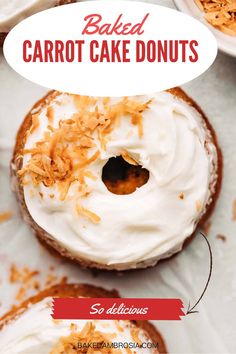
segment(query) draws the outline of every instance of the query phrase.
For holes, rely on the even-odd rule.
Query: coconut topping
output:
[[[142,120],[142,114],[148,107],[151,100],[143,103],[132,99],[124,98],[115,104],[109,105],[109,99],[105,98],[100,106],[95,98],[84,96],[73,95],[74,101],[78,112],[65,119],[61,119],[57,128],[55,128],[49,123],[53,121],[54,112],[53,108],[49,106],[46,114],[48,118],[49,124],[44,134],[44,138],[37,142],[33,148],[23,150],[23,154],[30,154],[30,159],[27,164],[18,173],[24,184],[28,182],[27,177],[29,176],[35,187],[42,183],[47,187],[56,185],[60,194],[59,198],[61,202],[65,200],[71,186],[74,182],[78,182],[79,186],[77,192],[80,199],[76,207],[78,214],[83,215],[95,223],[100,222],[100,217],[91,211],[86,209],[82,205],[82,198],[92,193],[85,180],[86,176],[93,179],[95,178],[89,170],[89,166],[100,157],[100,151],[106,149],[106,143],[110,133],[119,123],[120,117],[126,117],[131,120],[132,124],[137,126],[138,134],[141,140],[143,135]],[[27,135],[32,134],[39,126],[39,114],[37,113],[31,115],[32,123]],[[126,151],[122,156],[131,164],[137,164],[135,160],[129,157]],[[96,146],[93,138],[97,135],[101,146]],[[43,198],[43,194],[39,195]]]
[[[195,0],[196,3],[201,10],[205,12],[205,18],[209,23],[223,32],[229,35],[236,36],[236,0]]]
[[[59,341],[49,354],[62,354],[66,353],[75,354],[91,354],[95,352],[103,354],[122,354],[121,350],[107,347],[104,346],[108,344],[112,345],[112,339],[116,338],[116,333],[104,333],[100,331],[96,330],[96,326],[91,322],[87,322],[84,326],[80,332],[76,332],[74,326],[72,327],[72,331],[70,335],[66,337],[61,337]],[[95,344],[97,348],[96,352],[93,348],[89,348],[90,343]]]

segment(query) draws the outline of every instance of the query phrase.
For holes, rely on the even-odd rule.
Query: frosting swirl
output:
[[[156,347],[159,343],[153,343],[147,333],[137,327],[129,321],[101,320],[85,321],[87,320],[73,320],[73,324],[70,320],[53,320],[51,317],[51,298],[46,298],[41,301],[28,307],[25,311],[7,325],[6,324],[0,332],[1,350],[3,354],[34,354],[38,353],[43,354],[56,354],[65,353],[63,346],[70,346],[70,335],[73,334],[73,340],[78,337],[77,345],[82,345],[91,342],[91,344],[99,347],[99,343],[100,338],[108,344],[120,344],[120,348],[108,352],[124,354],[128,352],[125,347],[121,348],[123,343],[131,343],[136,347],[130,349],[129,353],[134,354],[134,353],[141,354],[147,353],[154,354],[158,354]],[[143,347],[137,348],[136,343],[140,344],[143,343]],[[92,354],[91,348],[88,352]],[[75,352],[71,349],[70,353]],[[106,354],[108,351],[104,351]]]
[[[120,117],[119,123],[108,133],[105,148],[97,134],[93,134],[93,145],[90,149],[89,157],[99,152],[89,165],[89,171],[92,176],[84,176],[89,191],[83,199],[82,214],[75,213],[75,205],[78,201],[79,182],[74,182],[70,188],[66,198],[62,202],[56,185],[45,186],[43,182],[35,187],[31,181],[24,185],[24,196],[28,210],[35,222],[49,234],[51,238],[76,258],[89,260],[118,269],[124,269],[150,265],[180,250],[186,238],[191,235],[211,199],[217,178],[217,152],[203,118],[196,110],[182,100],[167,92],[163,92],[148,96],[140,96],[131,99],[146,106],[142,113],[142,127],[130,119],[130,114],[126,113]],[[117,195],[109,192],[102,180],[102,169],[110,158],[122,155],[125,151],[131,159],[149,171],[149,181],[130,195]],[[36,112],[38,119],[27,139],[24,149],[33,149],[36,143],[43,139],[48,125],[48,106],[53,110],[53,119],[50,123],[54,129],[58,128],[62,119],[69,119],[80,110],[73,95],[59,94]],[[93,109],[102,110],[102,99],[97,99]],[[30,162],[30,154],[25,154],[23,161],[23,168]],[[119,99],[110,99],[109,106],[116,105]],[[32,189],[37,192],[32,197]]]

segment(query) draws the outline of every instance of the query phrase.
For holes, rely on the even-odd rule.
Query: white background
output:
[[[15,261],[19,267],[25,265],[41,270],[43,278],[48,272],[48,267],[52,264],[56,264],[58,268],[58,275],[69,275],[69,280],[100,285],[105,287],[118,289],[123,296],[152,297],[181,297],[187,306],[189,300],[193,303],[198,297],[204,285],[208,270],[208,255],[206,246],[203,239],[198,237],[178,256],[152,269],[125,274],[121,276],[99,272],[96,276],[90,271],[84,271],[75,266],[55,258],[40,246],[28,228],[19,217],[18,208],[14,196],[10,190],[9,179],[9,163],[16,132],[25,115],[31,107],[44,93],[45,89],[31,83],[21,77],[10,69],[1,55],[0,60],[0,212],[11,209],[14,213],[14,217],[9,221],[0,225],[0,300],[2,304],[0,308],[1,313],[5,312],[13,303],[17,288],[6,281],[11,263]],[[208,291],[198,308],[201,313],[189,315],[180,322],[160,322],[156,323],[165,338],[170,353],[236,353],[235,333],[236,329],[236,221],[231,221],[232,203],[236,195],[236,146],[235,142],[236,132],[236,60],[219,52],[215,62],[209,70],[197,79],[184,86],[185,90],[195,99],[204,110],[215,128],[223,151],[225,161],[223,188],[212,220],[212,225],[209,236],[212,247],[214,258],[213,276]],[[216,234],[224,234],[228,240],[224,243],[216,238]],[[172,1],[150,1],[173,7]]]

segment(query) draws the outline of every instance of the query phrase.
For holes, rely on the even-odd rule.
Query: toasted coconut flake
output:
[[[52,132],[56,131],[55,130],[55,128],[53,126],[49,124],[47,127],[48,130]]]
[[[201,0],[195,0],[195,1],[197,5],[201,11],[204,11],[204,8],[202,4]]]
[[[115,320],[115,323],[118,331],[120,332],[124,332],[124,328],[120,325],[120,321],[119,320]]]
[[[78,185],[78,198],[84,198],[92,191],[84,178],[87,177],[95,180],[96,178],[92,173],[88,171],[88,167],[96,161],[100,155],[100,150],[106,150],[106,145],[110,138],[109,135],[117,125],[119,125],[121,119],[130,119],[131,123],[137,126],[139,137],[143,137],[142,113],[148,108],[151,100],[143,103],[134,99],[125,98],[114,104],[110,104],[110,98],[104,98],[101,105],[98,103],[96,98],[76,95],[71,95],[78,111],[65,119],[60,119],[58,126],[53,126],[54,110],[52,106],[48,107],[46,113],[49,123],[42,139],[36,143],[31,149],[24,149],[23,154],[31,154],[30,158],[28,162],[18,173],[22,182],[26,175],[30,177],[34,186],[37,186],[42,183],[46,187],[50,187],[54,186],[59,192],[59,200],[64,201],[67,197],[72,183],[76,181]],[[85,208],[81,207],[79,213],[96,223],[100,221],[100,217]],[[32,124],[30,130],[32,133],[39,125],[39,113],[32,115]],[[126,153],[123,156],[129,164],[137,165],[137,162]],[[95,149],[95,138],[97,134],[100,144],[100,148]]]
[[[31,270],[27,267],[23,267],[22,269],[18,268],[15,264],[12,264],[10,268],[10,274],[9,279],[10,283],[15,283],[20,281],[21,282],[26,285],[26,283],[30,280],[35,276],[39,274],[40,273],[36,270]]]
[[[27,293],[27,291],[31,289],[36,289],[37,291],[40,287],[39,281],[34,278],[40,274],[37,270],[31,270],[27,267],[20,268],[18,267],[14,264],[12,264],[10,268],[9,281],[12,284],[16,284],[20,285],[18,288],[15,298],[15,300],[20,301],[21,301],[26,297]]]
[[[80,143],[82,147],[90,148],[95,146],[94,145],[94,144],[91,139],[85,136],[81,138]]]
[[[47,109],[47,112],[46,113],[49,123],[52,123],[54,118],[54,108],[51,106],[50,105]]]
[[[196,210],[198,212],[200,212],[202,208],[202,204],[200,200],[197,200],[195,204]]]
[[[31,127],[29,131],[30,131],[30,135],[31,134],[39,127],[39,118],[38,114],[33,114],[32,117],[32,122]]]
[[[10,283],[15,283],[19,278],[19,274],[20,274],[18,269],[17,268],[15,264],[12,264],[10,270],[10,274],[9,279]]]
[[[27,172],[27,168],[22,168],[21,170],[17,171],[17,173],[19,177],[23,177]],[[23,183],[23,178],[22,181]]]
[[[25,266],[21,267],[12,264],[9,271],[9,283],[18,288],[16,293],[15,300],[22,302],[22,300],[32,294],[32,290],[39,290],[40,288],[44,288],[52,285],[53,284],[65,284],[67,280],[66,277],[59,278],[51,272],[55,269],[51,267],[49,268],[50,272],[47,275],[46,279],[41,284],[41,280],[40,271],[31,269]]]
[[[43,177],[47,177],[47,173],[42,169],[36,165],[32,162],[30,163],[29,163],[28,167],[29,171],[34,172],[34,173],[39,175]]]
[[[80,196],[84,197],[88,196],[91,192],[91,188],[86,184],[81,184],[79,187],[79,192]]]
[[[196,3],[200,10],[205,12],[205,18],[209,23],[223,32],[229,35],[234,36],[236,35],[236,0],[195,0]]]
[[[10,219],[11,219],[13,214],[11,213],[13,212],[7,211],[6,212],[0,213],[0,223],[2,223],[9,220]]]
[[[22,301],[24,299],[26,292],[26,288],[22,286],[18,291],[15,298],[17,301]]]
[[[84,167],[90,164],[99,158],[100,154],[99,150],[98,152],[97,150],[91,157],[79,164],[78,165],[77,167],[80,168]]]
[[[98,215],[91,211],[82,207],[80,204],[77,204],[76,209],[77,213],[86,217],[95,224],[99,223],[101,219]]]
[[[236,221],[236,199],[234,199],[232,207],[232,220],[235,221]]]
[[[121,155],[126,162],[132,165],[136,165],[137,167],[138,163],[131,157],[130,156],[125,150]]]
[[[93,180],[97,180],[97,177],[90,171],[85,171],[84,174],[84,176],[89,178]]]
[[[137,328],[132,328],[131,331],[131,335],[135,343],[137,343],[140,347],[142,344],[142,342],[140,338],[139,337],[139,329]]]
[[[61,337],[56,345],[52,349],[49,354],[66,354],[64,353],[77,354],[81,353],[88,354],[122,354],[122,350],[111,348],[102,345],[105,344],[111,344],[111,338],[114,338],[115,334],[113,333],[105,333],[96,330],[96,326],[91,322],[87,322],[80,332],[75,330],[72,323],[71,334],[66,337]],[[92,344],[91,348],[89,345],[93,343],[97,345],[95,350]],[[81,349],[77,347],[79,342],[81,345]]]
[[[68,179],[70,180],[65,180],[65,181],[60,183],[59,187],[60,191],[60,200],[63,201],[65,200],[67,195],[72,182],[72,180]]]

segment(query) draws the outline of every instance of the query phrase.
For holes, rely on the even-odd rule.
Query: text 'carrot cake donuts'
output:
[[[108,291],[87,285],[79,285],[67,284],[55,286],[42,292],[26,301],[22,305],[5,315],[0,321],[0,332],[1,352],[5,354],[34,354],[38,353],[43,354],[79,354],[85,353],[124,354],[128,353],[133,354],[163,354],[167,352],[164,341],[158,331],[148,321],[100,320],[53,320],[51,316],[52,310],[51,305],[53,297],[118,297],[116,291]]]
[[[39,238],[54,248],[61,254],[78,262],[87,267],[122,270],[152,266],[160,260],[168,257],[181,250],[186,239],[192,235],[200,221],[207,217],[214,206],[220,186],[221,178],[221,157],[213,129],[200,109],[181,89],[178,88],[152,95],[118,98],[94,98],[55,92],[50,93],[35,105],[24,121],[18,133],[12,164],[12,172],[13,182],[26,220],[34,230]]]

